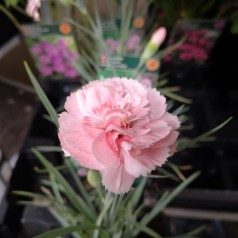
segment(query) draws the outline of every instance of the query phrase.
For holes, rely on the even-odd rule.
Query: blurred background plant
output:
[[[205,20],[212,19],[220,19],[228,21],[231,25],[230,29],[232,34],[238,34],[237,26],[238,22],[237,13],[237,0],[227,0],[229,1],[224,0],[216,1],[217,0],[201,1],[197,0],[193,1],[185,0],[170,1],[162,0],[157,0],[151,9],[153,13],[152,15],[157,22],[167,27],[168,31],[172,29],[178,20],[188,20],[201,19]]]
[[[231,24],[230,30],[232,34],[238,34],[238,4],[236,0],[230,0],[226,1],[222,1],[217,14],[216,13],[216,17],[217,19],[222,18],[227,19]]]
[[[199,19],[206,18],[211,14],[211,10],[213,12],[215,7],[217,7],[218,1],[214,0],[205,1],[205,0],[200,1],[198,0],[193,1],[185,0],[179,0],[175,1],[171,0],[168,1],[164,0],[157,0],[155,5],[158,9],[154,9],[157,21],[171,30],[175,24],[178,20],[182,20]]]

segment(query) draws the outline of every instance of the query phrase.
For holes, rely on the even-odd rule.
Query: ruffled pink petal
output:
[[[97,135],[104,131],[103,122],[100,120],[96,118],[90,117],[84,117],[83,122],[82,124],[86,134],[89,135],[93,140],[95,137],[95,135]]]
[[[90,137],[85,134],[80,125],[80,122],[75,119],[65,112],[60,115],[59,120],[60,126],[58,135],[61,143],[62,149],[65,150],[67,156],[71,155],[72,156],[79,161],[80,165],[90,169],[94,169],[99,170],[105,168],[105,167],[96,160],[92,152],[91,145],[92,147],[92,141]]]
[[[148,97],[149,101],[150,113],[149,113],[151,120],[160,118],[165,112],[166,110],[166,100],[164,96],[163,96],[157,91],[153,88],[149,88],[148,91]]]
[[[78,104],[79,111],[85,116],[98,118],[99,120],[106,113],[110,105],[110,93],[106,87],[102,86],[99,86],[95,88],[91,87],[89,88],[85,91],[81,90],[76,93]]]
[[[155,169],[156,166],[161,166],[166,162],[168,157],[170,157],[170,148],[164,148],[154,149],[148,148],[150,149],[146,149],[142,150],[140,154],[134,157],[146,166],[150,167],[151,171]]]
[[[106,169],[101,171],[102,178],[102,182],[106,189],[114,193],[125,193],[129,191],[132,186],[135,179],[135,177],[127,173],[123,165],[120,165],[120,166],[116,168]]]
[[[92,154],[88,153],[87,152],[76,148],[71,145],[63,135],[62,137],[62,133],[59,133],[58,135],[60,139],[62,148],[66,152],[65,155],[66,157],[71,156],[77,160],[81,166],[91,169],[95,170],[99,170],[105,168],[105,167],[96,161],[94,156]],[[69,152],[70,150],[70,154]]]
[[[71,115],[76,116],[82,118],[82,115],[78,104],[77,93],[75,93],[77,92],[73,93],[69,96],[68,96],[66,100],[65,107],[66,111],[70,113]]]
[[[149,128],[151,129],[147,134],[133,138],[132,141],[133,145],[136,147],[144,147],[144,146],[148,147],[165,137],[170,133],[171,129],[165,121],[158,120],[157,122],[151,123],[150,122]]]
[[[176,131],[171,131],[169,135],[164,138],[153,145],[151,148],[155,149],[167,147],[174,146],[172,145],[176,144],[177,139],[179,135],[180,134]]]
[[[167,112],[165,112],[165,113],[161,119],[165,121],[166,121],[166,122],[173,130],[177,130],[175,129],[179,128],[180,124],[180,120],[179,122],[178,117]]]
[[[147,174],[147,173],[151,172],[151,169],[140,161],[131,156],[130,151],[132,149],[132,145],[128,143],[124,142],[121,144],[122,150],[121,148],[121,153],[123,156],[124,164],[126,172],[131,175],[135,177],[139,177],[141,175],[146,176]],[[153,168],[155,167],[154,165]]]
[[[105,166],[105,168],[114,168],[119,166],[120,165],[120,161],[119,154],[116,150],[118,148],[112,148],[113,144],[112,146],[110,139],[111,135],[107,134],[109,133],[100,133],[94,141],[92,146],[92,150],[95,157],[99,163]],[[108,136],[109,138],[106,137]]]

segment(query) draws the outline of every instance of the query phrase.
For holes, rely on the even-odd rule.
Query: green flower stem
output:
[[[103,221],[103,219],[107,217],[107,213],[112,203],[115,198],[110,196],[112,195],[108,192],[106,195],[106,196],[103,202],[104,203],[104,207],[103,208],[98,216],[96,223],[96,226],[99,227],[100,227]],[[99,236],[99,231],[100,230],[96,229],[93,234],[93,238],[98,238]]]

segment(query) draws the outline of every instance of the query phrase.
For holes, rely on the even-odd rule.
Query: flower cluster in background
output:
[[[55,44],[48,41],[44,41],[34,45],[31,49],[32,54],[34,55],[37,60],[39,64],[38,68],[40,72],[44,77],[48,77],[53,75],[56,74],[61,75],[67,78],[73,79],[79,76],[79,74],[75,69],[73,65],[72,60],[77,60],[79,56],[78,55],[75,51],[70,50],[64,39],[58,38]]]
[[[141,43],[142,37],[139,33],[135,32],[133,32],[133,33],[129,35],[125,45],[125,54],[139,54],[140,51],[142,47]],[[117,49],[119,45],[119,41],[118,39],[108,38],[105,41],[106,44],[108,48],[108,52],[106,52],[110,55],[115,54],[117,53]]]
[[[186,43],[183,44],[179,46],[177,50],[180,51],[179,56],[180,60],[192,60],[192,59],[196,61],[205,61],[208,57],[208,55],[213,45],[213,42],[207,38],[208,32],[207,30],[191,30],[193,31],[188,31],[183,34],[186,38]]]
[[[195,22],[194,25],[195,27],[190,29],[186,29],[186,23],[189,27],[193,24],[192,21],[184,21],[179,25],[177,30],[175,26],[174,32],[175,31],[177,32],[174,37],[170,39],[169,44],[173,43],[180,38],[184,38],[185,42],[179,46],[177,48],[172,55],[167,55],[164,59],[165,63],[173,60],[186,61],[192,61],[196,62],[201,63],[205,62],[209,57],[209,55],[221,31],[224,26],[224,21],[215,21],[213,25],[209,25],[204,27],[203,22],[199,23]],[[197,24],[201,24],[202,26],[201,28],[197,28]]]

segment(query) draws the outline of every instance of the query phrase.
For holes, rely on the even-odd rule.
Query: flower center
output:
[[[120,121],[120,127],[123,129],[128,129],[130,126],[130,124],[128,120],[126,119],[128,118],[121,118]]]

